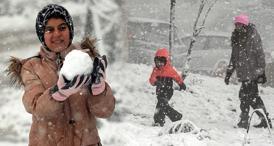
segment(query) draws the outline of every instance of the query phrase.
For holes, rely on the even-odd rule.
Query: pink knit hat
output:
[[[240,15],[234,17],[234,23],[240,23],[246,25],[250,24],[249,23],[249,19],[248,16],[244,14],[240,14]]]

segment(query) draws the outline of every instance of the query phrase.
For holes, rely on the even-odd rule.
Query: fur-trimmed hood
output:
[[[26,60],[27,59],[21,59],[11,56],[8,62],[9,62],[7,69],[5,71],[7,74],[9,78],[9,84],[16,87],[21,87],[23,84],[22,79],[20,75],[21,73],[21,69],[23,65]]]

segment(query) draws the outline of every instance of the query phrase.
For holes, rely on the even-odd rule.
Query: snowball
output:
[[[85,74],[86,75],[91,73],[93,66],[93,62],[90,56],[86,53],[82,51],[78,50],[73,50],[67,54],[64,61],[63,65],[60,71],[60,74],[64,75],[67,78],[65,79],[71,80],[77,75],[81,75]]]

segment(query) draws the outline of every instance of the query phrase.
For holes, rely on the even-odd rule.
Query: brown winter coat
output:
[[[102,94],[95,96],[90,93],[87,89],[82,89],[80,92],[73,95],[63,102],[56,101],[50,96],[49,91],[56,83],[58,79],[57,71],[58,69],[56,61],[57,59],[54,53],[46,51],[45,49],[41,48],[39,55],[25,60],[21,61],[22,66],[20,75],[24,88],[23,103],[26,111],[32,114],[32,122],[29,138],[29,146],[95,146],[100,140],[96,126],[96,117],[103,118],[109,117],[114,110],[115,100],[109,85],[107,85],[105,90]],[[73,44],[67,51],[60,53],[63,59],[69,50],[76,48]]]
[[[251,80],[253,81],[257,80],[258,76],[263,74],[263,73],[265,69],[265,57],[261,39],[260,36],[257,31],[254,24],[250,24],[247,26],[247,30],[246,34],[238,33],[237,31],[233,31],[231,39],[232,43],[232,52],[231,56],[230,67],[227,71],[231,73],[235,70],[238,78],[240,82],[245,81]]]

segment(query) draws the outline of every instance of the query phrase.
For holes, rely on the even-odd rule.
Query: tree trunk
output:
[[[193,28],[193,32],[192,36],[187,53],[186,60],[184,67],[183,76],[186,77],[188,75],[190,68],[191,54],[193,46],[196,41],[196,37],[200,34],[201,30],[205,27],[205,22],[207,18],[209,13],[214,5],[217,1],[218,0],[214,0],[210,6],[208,8],[204,15],[203,20],[200,20],[202,14],[204,9],[205,4],[209,2],[206,0],[201,0],[201,3],[198,12],[198,14],[194,23]],[[200,23],[198,27],[198,25],[199,21]]]
[[[175,12],[175,6],[176,0],[171,0],[170,13],[170,22],[169,26],[170,24],[169,31],[169,53],[171,61],[172,61],[172,51],[174,43],[174,28]]]
[[[84,31],[84,36],[92,36],[93,30],[94,32],[94,27],[93,23],[92,19],[93,20],[92,16],[92,12],[88,6],[87,8],[86,21]]]

